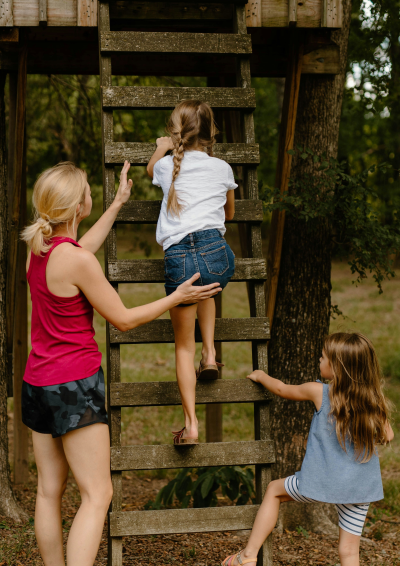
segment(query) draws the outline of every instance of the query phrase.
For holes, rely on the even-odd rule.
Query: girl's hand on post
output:
[[[187,303],[189,304],[198,302],[209,298],[219,293],[222,289],[219,285],[219,283],[214,283],[209,285],[203,286],[194,286],[193,283],[201,276],[197,272],[194,276],[179,286],[173,294],[177,293],[179,297],[179,302],[176,304]]]
[[[130,163],[125,159],[124,165],[121,172],[119,188],[115,197],[115,202],[121,205],[125,204],[128,200],[131,194],[131,189],[133,183],[131,179],[127,180],[127,174],[130,168]]]
[[[165,136],[157,139],[156,142],[157,148],[164,149],[165,149],[165,152],[169,151],[174,149],[174,145],[171,138],[169,136]]]

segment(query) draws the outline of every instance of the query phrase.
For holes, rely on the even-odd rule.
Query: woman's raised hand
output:
[[[204,286],[194,286],[193,283],[200,277],[200,273],[196,273],[193,277],[183,283],[176,289],[175,293],[179,293],[181,296],[178,303],[196,303],[203,300],[207,299],[219,293],[222,289],[219,284],[220,283],[215,283]]]
[[[156,142],[157,148],[161,148],[165,150],[165,152],[174,149],[174,146],[172,140],[169,136],[165,136],[157,139]]]
[[[131,192],[132,185],[133,183],[131,179],[127,180],[127,174],[130,168],[130,164],[126,159],[121,172],[120,178],[120,182],[118,190],[116,195],[115,200],[121,204],[125,204],[128,200],[130,196]]]

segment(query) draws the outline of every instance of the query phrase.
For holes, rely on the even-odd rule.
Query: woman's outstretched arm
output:
[[[118,214],[122,207],[128,200],[131,194],[132,180],[127,180],[127,174],[130,168],[130,163],[126,160],[121,172],[119,188],[113,202],[100,218],[85,234],[79,241],[79,244],[85,249],[94,254],[97,252],[105,240]]]
[[[137,327],[157,318],[171,308],[182,303],[194,303],[211,297],[221,291],[218,283],[205,286],[192,286],[198,278],[199,274],[194,275],[191,279],[179,286],[176,291],[169,296],[148,304],[129,309],[125,307],[117,293],[107,280],[97,259],[93,254],[84,249],[74,248],[72,251],[73,257],[69,256],[71,258],[70,265],[71,283],[80,289],[98,313],[122,332]]]

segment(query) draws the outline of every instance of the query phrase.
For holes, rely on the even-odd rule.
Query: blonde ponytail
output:
[[[84,203],[87,180],[86,173],[70,162],[63,162],[45,171],[40,175],[35,184],[33,194],[34,222],[22,231],[21,237],[28,245],[36,256],[47,252],[51,246],[50,240],[54,235],[54,228],[71,222],[75,223],[77,215],[77,206]]]
[[[200,146],[212,157],[212,149],[217,132],[211,107],[207,104],[198,100],[187,100],[182,102],[175,108],[170,117],[167,127],[167,131],[171,136],[172,141],[174,145],[173,156],[174,169],[173,167],[172,181],[168,195],[167,208],[167,212],[171,212],[174,216],[179,216],[184,206],[179,201],[175,187],[175,182],[180,172],[181,164],[185,150]]]

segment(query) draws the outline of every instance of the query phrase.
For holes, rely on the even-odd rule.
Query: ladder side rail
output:
[[[110,344],[110,326],[108,322],[106,326],[107,350],[107,397],[110,437],[110,443],[112,447],[119,447],[121,443],[121,408],[110,406],[110,384],[120,382],[120,344]],[[102,144],[103,166],[103,205],[105,210],[110,206],[114,197],[115,181],[115,175],[114,166],[106,167],[104,160],[106,143],[113,143],[113,113],[112,109],[103,110],[103,101],[101,99],[102,121]],[[108,2],[101,0],[98,5],[99,49],[101,96],[103,100],[103,92],[112,86],[112,78],[111,55],[102,55],[100,47],[101,32],[110,32],[110,15]],[[122,537],[111,536],[110,527],[110,515],[109,513],[108,530],[108,566],[122,566]],[[113,494],[110,511],[118,512],[122,510],[122,471],[112,471],[111,475],[113,490]],[[116,225],[115,223],[106,239],[104,248],[105,254],[105,261],[106,277],[108,277],[108,261],[117,261],[116,236]],[[114,283],[113,287],[118,291],[118,285]]]
[[[270,440],[269,403],[254,403],[254,414],[255,440]],[[250,309],[250,315],[256,317],[265,317],[266,309],[264,286],[263,282],[253,282],[248,282]],[[244,196],[249,199],[258,199],[258,187],[256,166],[245,166],[243,168],[243,176]],[[268,485],[271,480],[271,468],[269,464],[265,465],[259,464],[256,468],[256,500],[260,505]],[[252,224],[247,228],[247,235],[249,256],[255,258],[263,258],[260,226]],[[252,341],[252,348],[253,368],[268,371],[267,341]],[[237,87],[247,88],[251,87],[250,57],[238,56],[237,61]],[[254,120],[252,112],[243,112],[241,126],[244,144],[255,144]],[[271,534],[265,542],[258,556],[258,566],[272,566],[273,562],[272,549],[272,539]],[[240,34],[247,34],[245,6],[236,6],[235,31]]]

